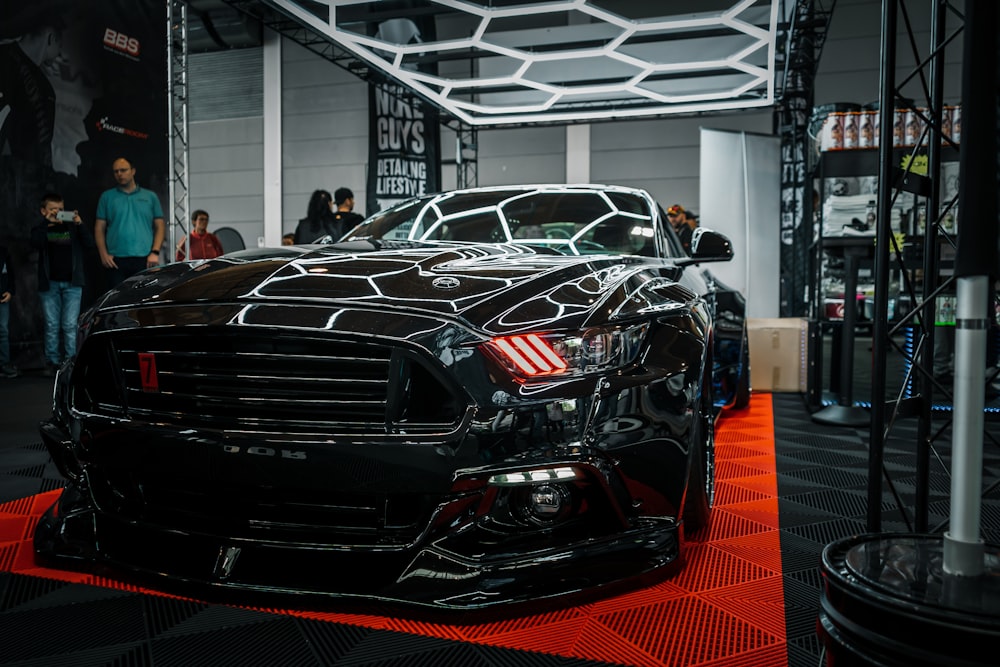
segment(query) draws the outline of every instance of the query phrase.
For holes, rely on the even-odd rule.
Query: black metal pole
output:
[[[925,330],[925,337],[919,364],[923,372],[919,376],[921,401],[918,415],[914,515],[914,529],[918,532],[927,532],[929,522],[929,482],[931,426],[931,401],[933,389],[932,381],[935,329],[932,304],[923,309],[920,319],[921,325]],[[940,220],[941,198],[941,123],[943,107],[944,54],[943,44],[946,28],[946,14],[943,0],[934,0],[932,7],[931,28],[931,47],[933,55],[930,65],[931,113],[931,125],[928,134],[928,175],[931,179],[932,187],[928,198],[927,219],[936,221]],[[923,300],[926,304],[936,287],[933,281],[938,277],[938,230],[936,224],[926,224],[925,229],[923,267]]]
[[[881,37],[880,98],[879,108],[881,133],[879,152],[878,194],[877,201],[878,208],[875,257],[875,311],[873,317],[873,346],[871,400],[871,416],[869,445],[867,528],[869,532],[881,532],[882,479],[881,475],[884,445],[886,377],[888,328],[888,294],[891,223],[891,192],[893,185],[893,144],[892,137],[896,62],[895,41],[897,26],[897,0],[882,0]]]

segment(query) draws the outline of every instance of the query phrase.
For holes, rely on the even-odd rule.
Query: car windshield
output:
[[[511,242],[545,246],[566,254],[608,254],[658,256],[654,213],[648,199],[634,192],[566,187],[562,188],[481,190],[440,194],[409,201],[379,213],[359,225],[344,240],[378,239],[400,241],[450,241],[484,243]]]

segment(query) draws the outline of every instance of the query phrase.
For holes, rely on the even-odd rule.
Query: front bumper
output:
[[[423,532],[411,541],[332,544],[320,530],[249,530],[240,521],[192,523],[159,523],[155,515],[110,511],[95,499],[87,465],[78,460],[72,437],[55,422],[47,422],[40,431],[54,461],[71,482],[37,525],[34,546],[39,562],[46,565],[126,577],[157,588],[202,598],[242,599],[284,594],[345,602],[402,605],[440,611],[498,608],[521,603],[539,604],[566,596],[604,594],[617,587],[644,584],[668,575],[680,558],[680,527],[675,514],[635,518],[601,515],[602,529],[570,533],[538,531],[524,535],[500,530],[483,522],[475,491],[443,499]],[[595,468],[590,480],[592,506],[602,497],[615,506],[613,489],[593,482],[604,477]],[[574,464],[584,469],[588,463],[581,459]],[[107,500],[107,488],[99,496]]]
[[[207,598],[233,594],[257,596],[272,594],[291,594],[331,600],[399,604],[444,611],[482,609],[517,603],[541,603],[556,597],[598,592],[620,584],[648,583],[649,578],[666,576],[679,561],[679,528],[674,520],[648,519],[617,535],[539,550],[467,557],[457,555],[451,548],[453,542],[466,540],[466,534],[451,535],[419,549],[400,551],[360,550],[227,539],[129,522],[101,513],[90,506],[84,489],[72,484],[42,518],[35,532],[35,552],[41,564],[134,578],[159,588]]]

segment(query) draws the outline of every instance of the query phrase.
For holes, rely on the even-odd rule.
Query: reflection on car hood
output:
[[[566,256],[547,250],[512,244],[491,245],[442,243],[428,244],[403,243],[377,250],[368,242],[353,242],[301,251],[248,251],[201,263],[181,263],[138,274],[107,296],[101,308],[119,308],[140,305],[201,302],[263,301],[341,304],[417,311],[461,318],[496,331],[558,320],[564,325],[583,326],[596,308],[618,310],[624,300],[649,301],[650,294],[638,297],[629,293],[629,276],[652,271],[664,277],[653,301],[688,301],[695,295],[670,281],[676,270],[669,261],[631,256]]]

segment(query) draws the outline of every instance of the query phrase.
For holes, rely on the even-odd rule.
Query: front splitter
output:
[[[645,585],[670,575],[680,562],[679,529],[673,522],[650,520],[614,536],[500,555],[470,557],[448,550],[448,539],[410,550],[336,547],[223,538],[151,526],[103,514],[86,505],[84,495],[70,486],[37,524],[34,543],[36,556],[41,564],[123,578],[160,590],[215,601],[270,605],[275,597],[294,596],[298,604],[307,597],[311,604],[387,605],[447,613],[517,607],[520,614],[525,606],[549,607],[553,604]]]

